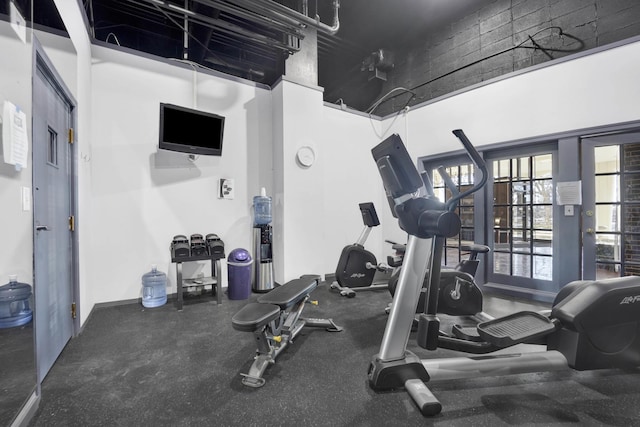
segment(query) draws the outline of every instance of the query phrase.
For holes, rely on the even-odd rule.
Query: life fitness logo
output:
[[[639,302],[640,302],[640,295],[635,295],[637,296],[630,296],[624,297],[620,303],[620,305],[625,304],[633,304]]]
[[[354,278],[360,278],[365,277],[365,274],[361,273],[354,273],[349,277]],[[639,299],[640,297],[640,296],[638,297]]]

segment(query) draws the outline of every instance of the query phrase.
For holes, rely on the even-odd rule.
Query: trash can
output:
[[[252,265],[253,261],[249,252],[242,248],[232,250],[227,259],[228,281],[228,298],[232,300],[241,300],[249,298],[251,291],[251,283]]]

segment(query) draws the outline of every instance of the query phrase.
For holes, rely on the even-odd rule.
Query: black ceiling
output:
[[[189,26],[186,59],[215,70],[270,85],[277,81],[283,73],[284,62],[304,40],[297,37],[295,25],[284,25],[274,20],[270,13],[282,6],[294,11],[300,10],[303,0],[164,0],[82,0],[94,39],[169,58],[185,59],[184,9],[188,11]],[[339,4],[340,29],[335,35],[318,30],[318,84],[324,88],[325,100],[335,103],[347,87],[361,86],[363,97],[371,100],[379,95],[380,85],[371,84],[361,65],[372,53],[384,48],[391,52],[423,38],[431,32],[492,0],[341,0]],[[34,3],[34,22],[44,27],[64,29],[52,0],[39,0]],[[334,0],[308,0],[308,17],[319,16],[324,28],[334,25]],[[28,0],[17,0],[18,4],[28,4]]]

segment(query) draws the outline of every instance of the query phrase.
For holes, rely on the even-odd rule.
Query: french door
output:
[[[557,168],[555,159],[557,150],[554,144],[541,144],[528,152],[522,149],[501,151],[500,153],[487,153],[486,159],[490,176],[487,185],[487,206],[486,215],[487,243],[490,247],[487,277],[489,287],[528,298],[553,293],[556,289],[557,274],[554,270],[553,256],[556,245],[554,241],[554,172]]]
[[[583,197],[582,225],[583,269],[582,273],[585,280],[601,279],[633,275],[640,275],[640,133],[621,134],[583,138],[581,142]]]

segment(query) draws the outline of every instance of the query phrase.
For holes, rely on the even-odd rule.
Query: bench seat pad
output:
[[[295,304],[313,291],[317,287],[318,283],[317,279],[313,277],[303,277],[301,278],[292,280],[259,297],[257,301],[263,304],[274,304],[280,307],[280,309],[284,310]]]
[[[234,329],[246,332],[252,332],[258,330],[279,317],[280,309],[277,305],[257,303],[249,303],[237,312],[236,312],[232,318],[232,325]]]

